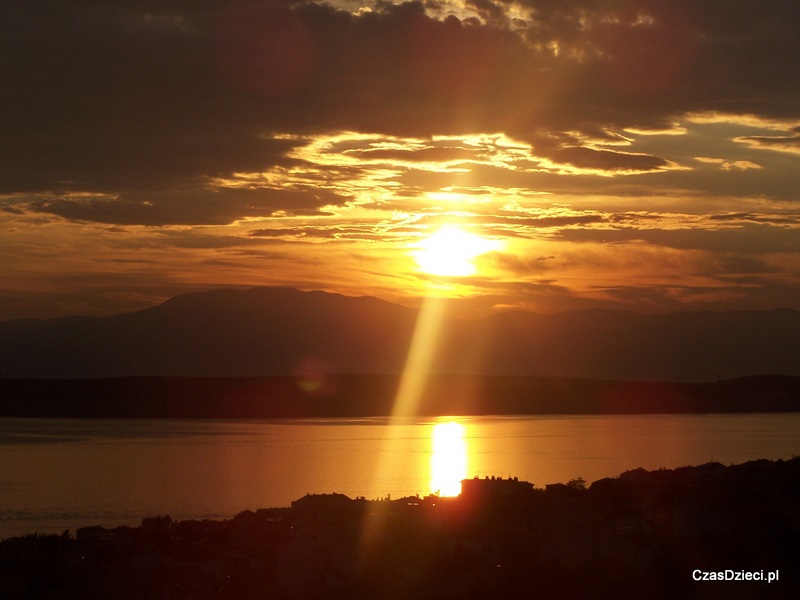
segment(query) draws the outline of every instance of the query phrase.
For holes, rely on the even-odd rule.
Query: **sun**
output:
[[[478,256],[499,248],[499,243],[468,232],[455,225],[448,225],[441,227],[435,232],[416,245],[416,249],[412,254],[422,272],[432,275],[452,277],[460,277],[473,275],[478,271],[474,261]]]

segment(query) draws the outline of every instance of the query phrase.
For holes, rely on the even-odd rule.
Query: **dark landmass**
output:
[[[146,310],[105,317],[78,317],[0,322],[0,378],[53,379],[123,377],[243,377],[286,376],[304,372],[394,374],[402,372],[417,320],[416,310],[374,298],[270,287],[245,290],[220,290],[179,296]],[[689,312],[655,315],[609,310],[587,310],[548,315],[513,310],[474,320],[444,318],[429,368],[433,373],[653,381],[711,381],[771,373],[800,377],[800,310],[781,309],[765,311]]]
[[[377,375],[327,375],[314,378],[300,377],[230,378],[117,378],[82,380],[0,380],[0,417],[153,418],[309,418],[390,416],[400,380],[397,376]],[[800,377],[761,376],[706,383],[603,381],[558,378],[449,376],[433,376],[425,388],[414,416],[469,415],[584,414],[713,413],[748,412],[794,412],[800,410]]]
[[[639,469],[593,483],[588,489],[581,479],[537,489],[529,482],[498,478],[464,480],[461,496],[367,500],[333,493],[301,497],[288,508],[247,510],[227,521],[175,521],[166,516],[144,518],[139,528],[87,526],[70,534],[13,538],[0,542],[0,597],[7,599],[171,599],[223,600],[327,598],[347,599],[580,598],[649,599],[750,598],[797,598],[800,590],[797,568],[800,558],[800,457],[785,461],[758,460],[727,468],[719,463],[650,472]],[[703,580],[704,573],[712,574],[723,581]]]

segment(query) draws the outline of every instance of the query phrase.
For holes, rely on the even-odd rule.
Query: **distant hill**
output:
[[[374,298],[270,287],[245,290],[221,290],[183,295],[146,310],[106,317],[79,317],[44,320],[17,320],[0,323],[0,376],[6,379],[57,379],[166,376],[175,377],[249,377],[303,375],[314,385],[314,377],[328,373],[398,374],[402,371],[417,319],[417,311]],[[576,311],[550,315],[510,311],[471,321],[445,319],[431,370],[436,373],[566,377],[611,380],[713,381],[762,374],[800,375],[800,312],[790,309],[768,311],[698,312],[646,315],[620,311]]]

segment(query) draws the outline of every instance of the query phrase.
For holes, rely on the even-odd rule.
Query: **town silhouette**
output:
[[[58,598],[104,599],[407,598],[709,598],[795,598],[800,589],[795,573],[800,553],[796,541],[800,528],[800,458],[783,461],[758,460],[734,466],[715,463],[669,470],[633,470],[588,484],[582,478],[538,487],[515,478],[490,477],[465,479],[456,497],[352,498],[339,493],[309,494],[284,507],[243,511],[230,520],[176,520],[166,516],[145,517],[139,527],[87,526],[58,535],[32,535],[0,541],[0,597],[8,600]]]

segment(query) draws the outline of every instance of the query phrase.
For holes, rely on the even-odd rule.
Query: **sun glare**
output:
[[[435,425],[432,432],[433,442],[433,451],[431,459],[431,492],[443,496],[456,496],[460,494],[461,488],[461,481],[467,477],[467,446],[464,434],[464,426],[456,422],[451,421]]]
[[[451,277],[467,276],[475,274],[477,270],[475,259],[479,256],[497,248],[499,243],[468,232],[457,226],[443,226],[417,245],[417,249],[412,253],[421,271],[428,274]]]

